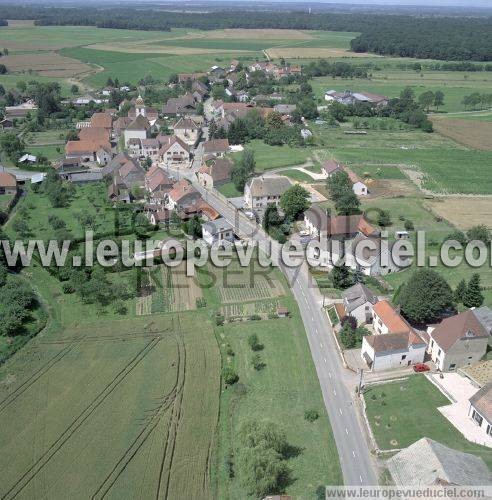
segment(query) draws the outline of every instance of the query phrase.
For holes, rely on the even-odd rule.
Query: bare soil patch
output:
[[[11,73],[15,73],[32,71],[37,73],[41,76],[56,77],[71,77],[85,73],[91,72],[92,68],[88,65],[78,60],[62,56],[55,52],[47,52],[45,53],[25,54],[11,55],[3,57],[2,61]]]
[[[300,30],[292,29],[244,29],[238,28],[236,29],[227,29],[210,31],[205,34],[197,34],[201,38],[205,37],[208,38],[227,38],[236,39],[240,38],[247,39],[253,39],[257,38],[266,39],[281,39],[304,40],[309,40],[313,38],[311,34]],[[189,37],[194,39],[197,35],[191,33]]]
[[[281,47],[277,48],[271,48],[266,50],[266,52],[270,58],[314,58],[349,57],[381,57],[372,54],[364,53],[357,53],[339,48],[316,48],[314,47],[310,48],[294,47],[290,48],[286,47]]]
[[[430,200],[425,203],[433,212],[447,220],[453,225],[459,229],[466,230],[475,225],[483,224],[492,229],[492,198],[462,197],[451,197],[449,198],[437,198],[434,200]]]
[[[492,122],[461,119],[449,119],[433,117],[432,120],[435,130],[441,134],[452,139],[461,144],[480,150],[492,151]]]
[[[21,27],[25,27],[34,26],[34,20],[7,20],[9,29],[10,28]]]
[[[106,43],[104,44],[95,44],[84,47],[85,48],[105,51],[129,53],[144,54],[165,54],[180,55],[184,56],[189,55],[211,54],[238,53],[248,53],[249,51],[228,50],[220,49],[214,49],[191,47],[170,46],[149,44],[148,43],[142,44],[116,43],[112,44]]]

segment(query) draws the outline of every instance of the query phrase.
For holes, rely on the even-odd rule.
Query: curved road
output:
[[[317,372],[337,447],[345,485],[349,486],[378,485],[373,459],[370,454],[364,431],[352,398],[358,378],[343,367],[331,330],[331,326],[321,305],[322,301],[318,288],[312,284],[307,264],[303,263],[300,267],[290,268],[281,263],[280,268],[288,280],[301,312],[312,356]],[[256,241],[263,250],[267,250],[271,244],[273,258],[280,263],[280,245],[271,239],[260,229],[223,199],[199,185],[192,170],[185,172],[178,172],[180,176],[188,178],[202,195],[205,200],[235,227],[238,234]]]

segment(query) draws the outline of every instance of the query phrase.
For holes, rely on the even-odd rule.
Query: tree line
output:
[[[279,15],[278,11],[251,11],[243,12],[239,10],[200,12],[170,12],[124,8],[99,9],[89,8],[46,8],[31,6],[3,6],[0,10],[0,16],[6,19],[34,19],[37,25],[85,25],[113,28],[168,31],[172,28],[192,28],[205,30],[231,28],[328,30],[335,31],[353,31],[362,33],[351,42],[352,51],[361,52],[374,52],[378,54],[429,59],[492,61],[492,39],[489,35],[492,28],[492,18],[483,17],[467,18],[431,16],[424,18],[406,15],[393,15],[358,13],[323,13],[309,14],[305,12],[286,11]]]

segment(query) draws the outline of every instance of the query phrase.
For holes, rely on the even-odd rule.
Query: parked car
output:
[[[244,212],[246,216],[247,217],[252,220],[254,220],[256,217],[254,213],[255,212],[250,211],[246,211]]]
[[[417,363],[413,366],[413,370],[418,373],[423,372],[429,371],[430,369],[426,364],[422,363]]]

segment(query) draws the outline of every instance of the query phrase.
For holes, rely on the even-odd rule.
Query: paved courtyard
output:
[[[468,440],[485,446],[492,447],[492,437],[486,435],[482,428],[478,427],[468,415],[470,406],[469,400],[479,389],[471,383],[470,380],[456,373],[444,373],[441,379],[439,374],[429,375],[429,379],[453,402],[448,405],[437,408],[464,436]]]

